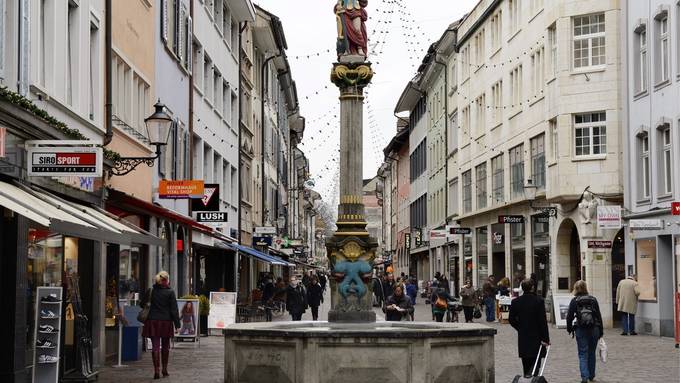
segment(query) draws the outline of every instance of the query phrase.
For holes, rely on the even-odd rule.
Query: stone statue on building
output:
[[[368,4],[368,0],[338,0],[334,8],[336,16],[338,28],[337,49],[338,58],[348,55],[355,55],[367,57],[368,47],[368,37],[365,23],[368,19],[366,8]]]
[[[599,198],[595,197],[592,192],[586,190],[583,195],[582,201],[580,202],[578,206],[580,210],[581,217],[584,224],[590,224],[592,220],[596,218],[597,212],[597,206],[601,204]]]

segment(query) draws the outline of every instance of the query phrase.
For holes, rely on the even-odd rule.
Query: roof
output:
[[[394,151],[398,151],[405,144],[409,144],[409,134],[408,123],[405,128],[403,126],[391,140],[389,144],[384,148],[383,152],[386,158],[390,153]]]

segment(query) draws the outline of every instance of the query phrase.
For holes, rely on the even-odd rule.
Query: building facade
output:
[[[680,34],[679,30],[680,4],[674,1],[623,1],[625,18],[621,30],[621,41],[625,63],[623,84],[625,152],[624,168],[625,220],[625,268],[620,269],[620,278],[635,272],[641,291],[636,320],[637,332],[666,336],[674,336],[674,294],[680,291],[680,207],[672,208],[672,202],[680,201],[680,158],[678,149],[680,142],[678,107],[680,96]]]

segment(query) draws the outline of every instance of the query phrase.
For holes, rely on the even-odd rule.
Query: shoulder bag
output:
[[[141,323],[145,323],[148,318],[149,313],[150,311],[151,301],[153,293],[153,288],[150,289],[150,290],[148,302],[144,305],[143,309],[138,313],[137,320]]]

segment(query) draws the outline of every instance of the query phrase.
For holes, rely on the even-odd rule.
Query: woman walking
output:
[[[308,288],[307,293],[307,298],[308,304],[311,309],[313,322],[318,320],[319,307],[323,302],[323,290],[320,284],[319,285],[318,277],[315,275],[311,277],[311,282]]]
[[[587,383],[588,380],[593,381],[595,377],[597,343],[603,334],[603,324],[600,309],[597,299],[589,294],[586,282],[581,279],[574,284],[574,297],[570,303],[567,318],[567,329],[568,333],[575,334],[578,349],[579,365],[582,383]]]
[[[169,286],[169,276],[166,271],[162,271],[155,276],[155,284],[149,291],[144,300],[150,304],[149,314],[144,324],[142,335],[144,337],[151,338],[152,344],[152,357],[154,369],[154,379],[160,379],[159,369],[162,359],[162,373],[164,377],[170,376],[167,369],[169,356],[170,339],[175,335],[175,329],[180,329],[180,320],[175,292]]]
[[[443,322],[444,315],[448,312],[448,302],[454,301],[454,298],[449,295],[444,288],[440,284],[435,281],[433,284],[433,292],[430,298],[432,309],[433,314],[435,317],[436,322]]]
[[[460,292],[460,295],[462,299],[462,304],[466,323],[473,323],[473,316],[474,308],[476,304],[475,299],[475,290],[473,289],[471,281],[468,279],[463,287]]]

